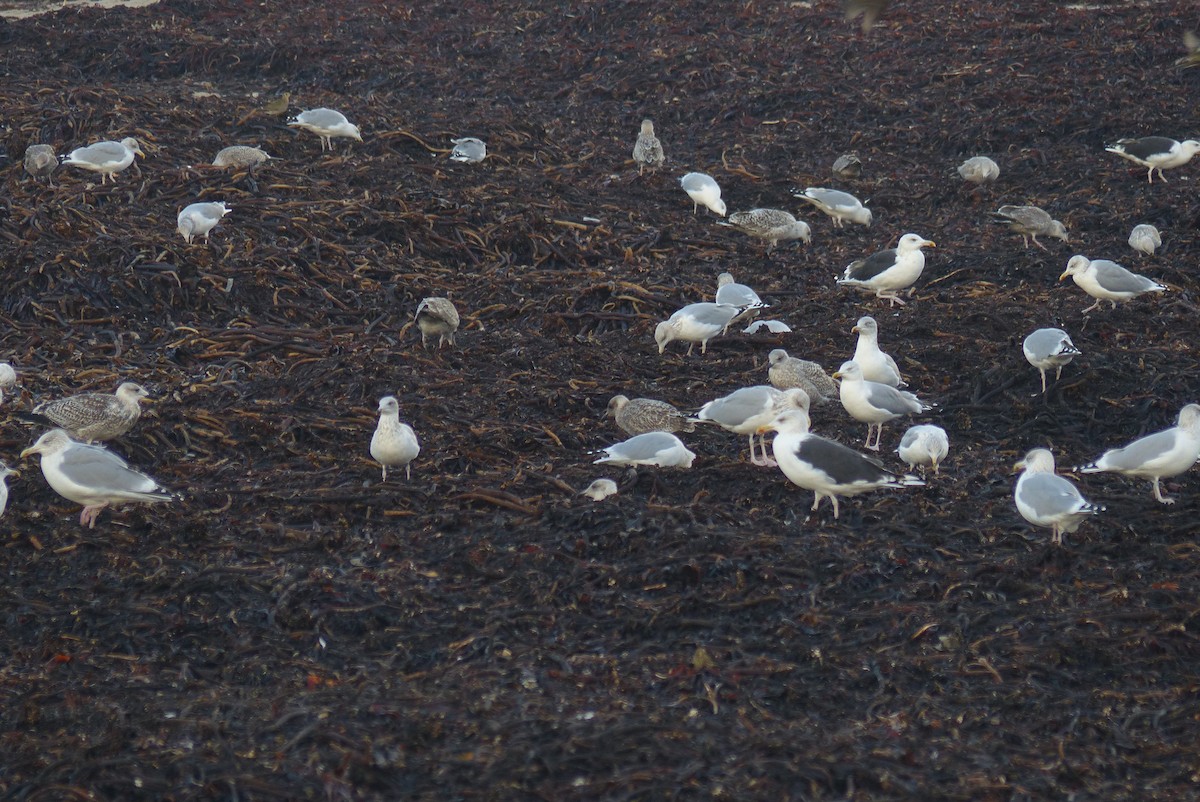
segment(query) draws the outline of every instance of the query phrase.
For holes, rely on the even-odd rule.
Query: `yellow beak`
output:
[[[1061,281],[1069,276],[1069,272],[1065,271],[1060,275],[1060,276],[1058,280]]]

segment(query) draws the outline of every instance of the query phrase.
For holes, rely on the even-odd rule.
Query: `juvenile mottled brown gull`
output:
[[[1015,469],[1023,471],[1017,481],[1014,490],[1014,500],[1021,517],[1034,525],[1053,529],[1052,542],[1057,545],[1062,545],[1064,533],[1074,533],[1083,520],[1104,510],[1102,506],[1095,505],[1084,499],[1075,485],[1065,478],[1056,474],[1053,454],[1047,449],[1038,448],[1028,452],[1024,459],[1016,464]]]
[[[609,401],[605,415],[613,417],[617,426],[628,435],[636,435],[654,431],[681,432],[693,432],[696,426],[674,406],[664,401],[642,398],[629,399],[626,395],[616,395]]]
[[[224,202],[203,202],[190,204],[180,211],[177,217],[177,233],[182,235],[186,243],[190,245],[195,237],[203,236],[206,245],[209,240],[209,235],[211,231],[232,208],[226,206]]]
[[[859,365],[853,361],[846,361],[832,377],[840,380],[840,399],[847,412],[858,421],[868,423],[868,432],[864,447],[873,450],[879,451],[882,427],[887,422],[905,415],[929,411],[932,407],[919,400],[913,393],[899,390],[884,384],[865,380]],[[873,431],[877,434],[872,444],[871,437]]]
[[[1165,292],[1166,287],[1143,276],[1131,272],[1117,263],[1107,260],[1091,260],[1082,255],[1075,255],[1069,261],[1065,270],[1059,277],[1060,281],[1070,276],[1079,287],[1096,300],[1093,305],[1081,311],[1085,314],[1099,307],[1104,300],[1109,300],[1114,310],[1118,301],[1126,301],[1147,292]]]
[[[896,451],[899,456],[910,468],[920,466],[923,471],[926,466],[930,466],[935,474],[939,473],[939,466],[948,454],[949,448],[948,434],[941,427],[930,424],[920,424],[910,427],[904,434]]]
[[[423,348],[427,347],[428,338],[434,336],[439,337],[439,349],[447,342],[453,347],[455,343],[455,335],[460,323],[460,318],[456,308],[449,299],[440,297],[429,297],[422,300],[415,313],[415,319],[421,334]]]
[[[778,209],[758,208],[747,211],[734,213],[728,216],[728,225],[736,228],[751,236],[768,242],[766,250],[769,254],[779,242],[789,241],[798,239],[803,240],[806,244],[811,242],[811,230],[808,224],[795,218],[791,213]]]
[[[1139,224],[1133,228],[1128,239],[1129,245],[1134,249],[1146,255],[1154,255],[1157,248],[1161,246],[1162,242],[1160,232],[1151,224]]]
[[[21,453],[22,459],[39,452],[42,456],[41,469],[48,483],[60,495],[69,500],[83,505],[79,523],[93,529],[98,515],[105,507],[131,503],[155,503],[175,500],[175,496],[161,487],[157,482],[146,475],[130,468],[122,458],[102,447],[73,441],[63,429],[53,429],[40,437],[35,443]]]
[[[50,145],[42,144],[32,144],[27,147],[24,158],[24,169],[31,177],[38,178],[43,177],[47,178],[49,186],[53,188],[52,174],[59,164],[58,158]]]
[[[1038,235],[1055,237],[1065,242],[1069,241],[1065,226],[1059,221],[1055,220],[1045,211],[1035,206],[1026,206],[1004,205],[995,212],[995,222],[1007,224],[1012,231],[1021,235],[1026,249],[1029,245],[1029,239],[1032,238],[1033,243],[1044,250],[1049,250],[1037,240]]]
[[[420,445],[413,429],[407,424],[400,422],[398,400],[393,396],[384,396],[379,403],[379,419],[370,444],[370,454],[382,467],[382,481],[386,481],[388,467],[404,467],[407,479],[411,479],[411,462],[420,454]]]
[[[611,479],[605,478],[601,478],[595,480],[579,494],[598,502],[617,493],[618,489],[616,482]]]
[[[264,151],[256,147],[239,145],[235,145],[224,148],[217,153],[212,163],[214,167],[225,168],[251,168],[270,159],[269,155]]]
[[[794,388],[782,391],[768,385],[759,385],[740,389],[724,397],[708,402],[700,409],[695,418],[697,422],[713,423],[735,434],[745,434],[749,436],[750,460],[753,465],[774,466],[774,462],[767,457],[765,441],[762,437],[761,428],[775,418],[780,412],[792,408],[808,411],[810,402],[808,395],[802,389]],[[761,442],[761,459],[756,452],[755,443],[756,434]]]
[[[780,390],[796,388],[804,390],[813,405],[817,405],[825,403],[838,396],[838,386],[819,364],[812,361],[791,357],[785,349],[773,349],[768,356],[768,377],[772,386]]]
[[[847,22],[852,21],[860,15],[862,15],[861,29],[864,36],[869,34],[876,21],[888,5],[889,0],[843,0],[843,8]]]
[[[925,256],[921,249],[926,246],[935,247],[935,243],[910,232],[900,238],[897,248],[880,251],[866,258],[854,262],[846,267],[842,278],[837,280],[838,285],[854,286],[874,292],[877,298],[889,300],[891,306],[906,303],[896,295],[900,291],[912,287],[922,274],[925,264]]]
[[[78,148],[61,158],[63,164],[74,166],[102,174],[102,185],[111,177],[115,181],[115,174],[127,168],[134,162],[135,156],[145,156],[137,140],[131,136],[118,141],[101,141],[85,147]]]
[[[921,486],[925,483],[915,476],[895,474],[883,468],[880,462],[855,451],[840,443],[810,433],[809,416],[802,410],[785,411],[763,428],[777,432],[772,445],[775,460],[783,473],[791,482],[804,489],[813,491],[815,496],[812,510],[817,510],[822,498],[828,497],[832,501],[835,520],[839,515],[839,496],[852,496],[885,487]]]
[[[487,154],[485,142],[478,138],[472,137],[452,139],[454,146],[451,152],[449,158],[454,161],[466,163],[478,163],[483,161]]]
[[[697,172],[692,172],[683,176],[680,180],[681,186],[693,201],[695,214],[701,204],[724,218],[726,212],[726,204],[721,198],[721,189],[717,182],[709,175]]]
[[[956,170],[965,181],[978,185],[994,181],[999,177],[999,166],[991,158],[984,156],[975,156],[964,161]]]
[[[88,393],[42,403],[35,406],[32,411],[35,416],[39,416],[66,430],[70,437],[89,442],[107,441],[118,437],[129,431],[139,419],[141,413],[140,402],[150,395],[143,387],[133,382],[122,382],[114,394]]]
[[[1173,505],[1174,499],[1161,495],[1160,479],[1176,477],[1191,468],[1200,453],[1200,404],[1187,404],[1179,413],[1176,426],[1138,439],[1123,448],[1109,450],[1093,463],[1076,469],[1084,473],[1113,472],[1152,480],[1154,497],[1161,503]]]
[[[1200,151],[1200,141],[1194,140],[1177,141],[1166,137],[1150,136],[1134,139],[1122,139],[1112,145],[1106,146],[1105,150],[1111,152],[1148,169],[1148,182],[1152,184],[1153,174],[1157,171],[1162,181],[1166,181],[1164,170],[1181,166],[1185,164]]]
[[[878,324],[872,316],[864,316],[859,318],[851,333],[858,333],[855,351],[851,359],[859,365],[865,379],[894,387],[906,386],[898,367],[893,358],[881,350],[878,343]]]
[[[837,176],[846,179],[851,179],[859,177],[862,171],[862,163],[859,157],[855,154],[843,154],[836,159],[831,168],[833,173]]]
[[[639,169],[639,175],[643,174],[645,167],[655,171],[664,165],[665,159],[663,148],[660,141],[655,134],[653,122],[647,118],[641,121],[640,131],[633,149],[632,156]]]
[[[706,353],[707,341],[724,332],[733,319],[739,315],[741,308],[733,305],[702,302],[687,305],[674,313],[666,320],[657,325],[654,336],[661,355],[669,343],[676,340],[689,342],[688,355],[690,356],[696,342],[700,342],[702,346],[702,354]]]
[[[1023,342],[1023,352],[1028,362],[1041,373],[1042,394],[1046,392],[1046,373],[1049,368],[1055,369],[1056,381],[1061,378],[1061,369],[1082,352],[1075,346],[1066,332],[1057,328],[1041,328],[1028,335]]]
[[[869,227],[874,219],[870,209],[866,208],[861,201],[851,194],[842,191],[818,187],[808,187],[801,193],[793,193],[795,197],[808,201],[832,218],[835,226],[841,227],[848,221]]]
[[[674,434],[656,431],[638,435],[600,450],[592,453],[604,453],[593,463],[599,463],[630,466],[645,465],[649,466],[690,468],[696,455],[685,446]]]
[[[333,150],[332,138],[337,137],[353,138],[359,142],[363,141],[358,127],[348,121],[343,113],[324,107],[303,111],[286,124],[289,126],[301,128],[313,132],[320,137],[322,145],[322,151]]]

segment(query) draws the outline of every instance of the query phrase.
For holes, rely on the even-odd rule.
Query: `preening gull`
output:
[[[604,478],[594,480],[587,488],[580,492],[580,495],[586,496],[596,502],[598,502],[610,496],[617,494],[618,488],[616,482],[611,479]]]
[[[767,253],[770,253],[779,242],[801,239],[807,244],[811,242],[811,230],[808,224],[795,218],[791,213],[778,209],[758,208],[747,211],[734,213],[728,216],[728,224],[751,236],[767,242]]]
[[[478,138],[472,137],[452,139],[454,146],[448,158],[454,161],[468,163],[478,163],[483,161],[487,154],[485,142]]]
[[[863,447],[879,451],[883,424],[904,415],[924,412],[930,410],[931,406],[921,401],[913,394],[881,383],[865,380],[860,366],[852,360],[843,363],[839,370],[833,374],[833,378],[840,379],[840,399],[847,412],[858,421],[868,423],[868,435]],[[873,444],[870,436],[874,429],[876,436]]]
[[[639,175],[643,174],[645,168],[649,168],[654,172],[665,164],[665,155],[660,141],[655,134],[653,122],[649,119],[644,119],[641,123],[640,131],[633,149],[632,156],[639,169]]]
[[[1200,151],[1200,141],[1194,140],[1179,141],[1165,137],[1150,136],[1133,139],[1122,139],[1112,145],[1106,146],[1105,150],[1116,154],[1148,169],[1148,182],[1152,184],[1153,174],[1157,171],[1162,181],[1166,181],[1164,170],[1181,166],[1185,164]]]
[[[964,161],[956,170],[965,181],[978,185],[994,181],[998,178],[1000,170],[996,162],[987,156],[975,156]]]
[[[52,179],[52,174],[59,164],[58,158],[54,150],[50,145],[42,144],[32,144],[27,147],[24,158],[24,169],[32,178],[46,177],[50,187],[54,187]]]
[[[935,243],[910,232],[900,238],[897,248],[880,251],[864,259],[858,260],[847,266],[842,278],[836,282],[840,285],[855,286],[875,293],[877,298],[890,300],[890,306],[906,304],[896,293],[912,286],[921,277],[925,264],[925,256],[921,249],[926,246],[935,247]]]
[[[896,474],[886,470],[878,461],[861,454],[840,443],[809,433],[809,416],[802,410],[785,411],[763,428],[777,432],[772,445],[775,459],[782,472],[791,482],[804,489],[813,491],[815,496],[812,510],[816,511],[822,498],[827,497],[832,501],[835,520],[839,515],[839,495],[848,497],[885,487],[923,486],[924,482],[914,476]]]
[[[702,205],[724,218],[726,211],[726,205],[721,198],[721,189],[717,182],[709,175],[697,172],[692,172],[683,176],[680,180],[681,185],[684,190],[693,201],[694,207],[694,214],[698,211],[698,207]]]
[[[868,34],[878,18],[887,7],[889,0],[843,0],[843,7],[847,22],[852,21],[862,14],[862,32],[864,36]]]
[[[795,197],[810,202],[833,219],[835,226],[842,227],[846,221],[870,227],[873,219],[872,211],[854,196],[842,191],[818,187],[808,187],[801,193],[793,193]]]
[[[420,454],[420,445],[413,429],[407,424],[400,422],[398,400],[393,396],[384,396],[379,403],[379,419],[370,444],[370,454],[382,467],[382,481],[386,481],[388,467],[405,467],[406,479],[411,479],[411,462]]]
[[[1174,499],[1161,495],[1160,479],[1176,477],[1188,470],[1195,462],[1200,450],[1200,404],[1187,404],[1179,413],[1176,426],[1138,439],[1123,448],[1109,450],[1093,463],[1076,469],[1084,473],[1113,472],[1152,480],[1154,497],[1161,503],[1173,505]]]
[[[344,114],[338,111],[322,107],[303,111],[286,124],[289,126],[301,128],[313,132],[320,137],[322,145],[322,151],[333,150],[332,138],[337,137],[353,138],[359,142],[363,141],[358,127],[348,121]]]
[[[1048,449],[1038,448],[1028,452],[1023,460],[1015,464],[1015,469],[1023,471],[1017,481],[1014,490],[1014,500],[1019,512],[1025,520],[1035,525],[1053,529],[1052,543],[1062,545],[1064,533],[1073,533],[1088,516],[1103,512],[1104,508],[1086,501],[1072,482],[1056,474],[1053,454]]]
[[[838,386],[819,364],[812,361],[791,357],[785,349],[773,349],[768,356],[768,377],[772,386],[780,390],[796,388],[804,390],[812,404],[819,405],[827,402],[838,396]]]
[[[1065,242],[1069,241],[1065,226],[1059,221],[1053,219],[1048,213],[1036,206],[1026,206],[1004,205],[995,212],[996,217],[994,222],[1007,224],[1012,231],[1021,235],[1026,249],[1029,245],[1029,239],[1032,238],[1033,243],[1044,250],[1049,250],[1036,239],[1038,235],[1055,237]]]
[[[939,473],[939,466],[948,454],[949,444],[947,433],[939,426],[928,424],[919,424],[909,428],[902,437],[900,444],[896,451],[900,457],[910,468],[930,466],[935,474]]]
[[[242,168],[251,168],[270,159],[269,155],[264,151],[256,147],[240,145],[235,145],[224,148],[217,153],[212,163],[214,167],[238,169]]]
[[[1162,245],[1160,232],[1151,224],[1139,224],[1132,229],[1128,241],[1129,245],[1134,249],[1146,255],[1154,255],[1156,249]]]
[[[695,418],[697,422],[714,423],[735,434],[745,434],[749,436],[750,455],[752,464],[770,466],[775,465],[766,455],[766,447],[760,430],[781,412],[793,408],[808,411],[810,402],[809,396],[801,389],[793,388],[782,391],[768,385],[759,385],[740,389],[724,397],[708,402],[700,409]],[[756,433],[761,441],[762,458],[758,456],[755,449]]]
[[[695,343],[700,342],[702,346],[702,354],[706,353],[707,341],[724,331],[743,309],[733,305],[702,302],[687,305],[674,313],[665,321],[658,324],[655,331],[655,339],[661,355],[669,343],[676,340],[689,342],[688,355],[691,355]]]
[[[45,433],[31,446],[21,452],[22,459],[39,452],[42,456],[41,470],[48,483],[60,495],[69,500],[83,505],[79,523],[93,529],[98,515],[105,507],[131,503],[155,503],[175,500],[175,496],[161,487],[156,481],[144,474],[130,468],[122,458],[100,446],[75,442],[63,429],[54,429]]]
[[[139,143],[134,137],[127,137],[119,141],[101,141],[85,147],[78,148],[61,158],[62,163],[102,174],[102,185],[111,177],[115,181],[115,174],[127,168],[134,162],[135,156],[144,156]]]
[[[1082,255],[1075,255],[1069,261],[1065,270],[1059,277],[1060,281],[1070,276],[1079,287],[1097,301],[1082,312],[1087,313],[1100,306],[1104,300],[1109,300],[1114,310],[1118,301],[1126,301],[1147,292],[1162,292],[1166,290],[1165,286],[1138,274],[1133,273],[1117,263],[1107,260],[1091,260]]]
[[[16,371],[10,363],[6,362],[0,362],[0,403],[3,403],[5,393],[16,387],[18,377]]]
[[[864,316],[859,318],[851,333],[858,333],[855,351],[851,359],[858,364],[866,380],[876,382],[897,388],[906,386],[898,367],[893,358],[881,350],[878,344],[878,324],[872,316]]]
[[[846,179],[854,179],[861,175],[862,167],[862,163],[859,157],[855,154],[843,154],[836,159],[831,168],[834,175]]]
[[[1042,394],[1046,393],[1046,371],[1054,367],[1056,381],[1061,378],[1061,369],[1082,352],[1075,346],[1066,332],[1057,328],[1041,328],[1028,335],[1023,342],[1023,352],[1028,362],[1041,373]]]
[[[690,468],[696,455],[685,446],[681,440],[672,433],[655,431],[641,434],[592,453],[602,453],[606,455],[594,460],[594,463],[633,466],[641,465]]]
[[[142,386],[132,382],[122,382],[114,394],[98,393],[88,393],[41,403],[32,409],[34,416],[38,416],[65,430],[71,437],[88,442],[107,441],[118,437],[129,431],[139,419],[141,413],[140,402],[150,395]]]
[[[177,217],[177,232],[183,236],[187,244],[191,244],[195,237],[203,236],[206,245],[209,240],[209,234],[225,215],[232,211],[232,207],[227,207],[224,202],[202,202],[190,204],[180,211]]]
[[[437,336],[439,341],[439,349],[448,341],[451,346],[455,346],[455,335],[460,323],[460,318],[456,308],[449,299],[441,297],[427,297],[419,304],[415,314],[415,319],[421,334],[423,348],[427,347],[428,337]]]
[[[3,515],[6,509],[9,495],[9,491],[6,481],[8,476],[19,476],[19,472],[11,469],[4,463],[0,461],[0,516]]]
[[[769,307],[752,288],[747,285],[736,282],[732,274],[728,272],[722,272],[718,277],[718,286],[715,298],[715,303],[731,305],[745,309],[752,308],[756,309]]]
[[[677,432],[695,432],[695,425],[673,405],[663,401],[644,398],[629,399],[626,395],[616,395],[609,401],[605,415],[613,417],[618,427],[628,435],[636,435],[654,431]]]

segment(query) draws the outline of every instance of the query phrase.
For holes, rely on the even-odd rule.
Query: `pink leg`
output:
[[[80,519],[81,525],[85,525],[89,528],[94,528],[95,521],[102,510],[107,506],[106,502],[100,504],[85,506],[81,512]]]

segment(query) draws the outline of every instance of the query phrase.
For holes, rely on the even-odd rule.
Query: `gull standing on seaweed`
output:
[[[1104,300],[1108,300],[1115,310],[1118,301],[1127,301],[1144,293],[1151,292],[1164,292],[1167,287],[1138,274],[1133,273],[1117,263],[1107,260],[1091,260],[1082,255],[1075,255],[1069,261],[1065,271],[1059,276],[1059,282],[1070,276],[1078,286],[1097,301],[1081,312],[1087,313],[1099,307]]]
[[[221,168],[232,168],[237,169],[244,168],[251,169],[257,165],[270,159],[269,155],[264,151],[256,147],[239,145],[234,145],[222,149],[215,155],[212,165]]]
[[[333,150],[332,138],[337,137],[351,138],[361,142],[363,141],[358,127],[348,121],[344,114],[338,111],[322,107],[303,111],[286,124],[289,126],[301,128],[317,134],[321,138],[322,151]]]
[[[1047,369],[1054,368],[1056,372],[1055,381],[1060,380],[1062,367],[1070,362],[1082,352],[1075,346],[1066,332],[1057,328],[1041,328],[1033,332],[1024,339],[1022,348],[1024,355],[1029,363],[1040,371],[1043,395],[1047,390],[1046,375]]]
[[[859,365],[865,379],[898,388],[906,385],[896,363],[892,357],[881,350],[878,343],[878,324],[872,316],[864,316],[859,318],[851,331],[858,334],[855,351],[851,359]]]
[[[649,168],[653,171],[657,171],[665,162],[665,155],[660,141],[655,134],[653,122],[649,119],[644,119],[641,123],[640,131],[633,149],[632,156],[639,169],[639,175],[643,174],[645,168]]]
[[[796,388],[804,390],[813,405],[818,405],[828,402],[838,395],[838,386],[819,364],[790,356],[785,349],[773,349],[768,356],[768,377],[772,386],[780,390]]]
[[[1133,139],[1122,139],[1112,145],[1106,146],[1105,150],[1142,166],[1148,168],[1148,183],[1153,183],[1153,174],[1157,171],[1162,181],[1166,182],[1164,170],[1182,166],[1191,160],[1200,150],[1200,141],[1194,140],[1177,141],[1166,137],[1150,136]]]
[[[801,239],[808,245],[811,241],[811,229],[808,224],[795,218],[791,213],[779,209],[758,208],[743,212],[736,212],[728,216],[728,222],[723,224],[736,228],[753,237],[767,241],[766,253],[770,253],[780,242]]]
[[[1157,248],[1161,246],[1162,242],[1160,233],[1152,224],[1139,224],[1133,228],[1128,239],[1129,246],[1145,255],[1153,256]]]
[[[604,417],[613,417],[618,428],[630,435],[636,435],[654,431],[677,432],[695,432],[695,425],[675,407],[667,402],[652,399],[640,398],[630,399],[624,395],[616,395],[609,401]]]
[[[204,243],[208,245],[210,232],[232,208],[226,206],[224,202],[202,202],[190,204],[180,211],[177,217],[177,233],[182,235],[186,243],[190,245],[195,237],[204,236]]]
[[[910,232],[900,238],[897,248],[880,251],[864,259],[858,260],[847,266],[842,278],[837,280],[838,285],[856,286],[875,293],[877,298],[888,300],[893,308],[896,304],[904,305],[906,302],[898,297],[897,292],[912,287],[922,274],[925,264],[925,256],[921,249],[926,246],[935,247],[935,243]]]
[[[896,452],[911,469],[919,465],[923,470],[927,466],[932,467],[934,473],[938,474],[941,461],[947,456],[949,449],[948,435],[941,427],[930,424],[919,424],[909,428],[902,437],[900,444]]]
[[[407,424],[400,422],[398,401],[393,395],[381,398],[378,406],[379,414],[378,422],[370,443],[370,454],[382,467],[382,481],[386,481],[388,467],[405,467],[406,479],[411,479],[411,462],[420,454],[420,445],[413,429]]]
[[[973,184],[980,185],[994,181],[999,177],[1000,170],[995,161],[985,156],[975,156],[964,161],[957,169],[958,174],[966,181]]]
[[[32,144],[27,147],[24,158],[24,168],[27,174],[34,178],[46,177],[51,188],[55,186],[52,180],[52,175],[55,169],[60,165],[54,150],[50,145],[42,144]]]
[[[1044,250],[1049,250],[1036,239],[1038,235],[1055,237],[1065,242],[1069,242],[1068,235],[1065,226],[1059,221],[1054,219],[1045,211],[1035,206],[1003,205],[995,213],[994,222],[1007,224],[1012,231],[1021,235],[1025,248],[1029,247],[1029,238],[1032,238],[1034,244]]]
[[[88,393],[41,403],[35,406],[32,411],[34,419],[41,418],[65,430],[73,438],[88,442],[97,442],[115,439],[129,431],[137,423],[141,413],[140,403],[150,395],[142,386],[132,382],[122,382],[114,394]]]
[[[487,156],[486,144],[480,139],[473,137],[452,139],[454,146],[449,156],[450,160],[466,163],[478,163],[483,161]]]
[[[731,272],[723,272],[718,275],[717,290],[714,301],[718,304],[726,304],[738,307],[744,310],[770,308],[752,288],[747,285],[736,282]]]
[[[1025,457],[1014,466],[1016,470],[1023,471],[1014,488],[1014,501],[1021,516],[1033,525],[1052,528],[1052,543],[1062,546],[1064,533],[1074,533],[1086,517],[1105,511],[1104,507],[1092,504],[1084,498],[1074,484],[1065,478],[1056,474],[1053,454],[1048,449],[1038,448],[1028,452]]]
[[[818,187],[808,187],[801,193],[793,193],[794,197],[810,202],[833,219],[834,225],[840,228],[848,221],[869,227],[873,220],[873,214],[861,201],[851,194],[842,191]]]
[[[629,466],[645,465],[649,466],[690,468],[696,455],[685,446],[681,440],[672,433],[657,431],[638,435],[590,454],[605,454],[592,462],[595,463]]]
[[[702,354],[706,354],[707,342],[714,337],[724,332],[728,326],[743,310],[739,307],[727,304],[701,302],[688,305],[676,311],[666,320],[657,325],[654,336],[661,355],[668,344],[676,340],[689,342],[687,356],[691,356],[695,343],[699,342],[702,346]]]
[[[697,172],[692,172],[683,176],[679,181],[684,190],[693,201],[695,214],[701,204],[720,216],[724,217],[726,213],[726,205],[721,198],[721,189],[717,182],[709,175]]]
[[[860,366],[852,360],[843,363],[839,370],[833,374],[833,379],[840,379],[840,399],[844,408],[854,419],[868,424],[868,434],[863,447],[879,451],[882,428],[885,423],[905,415],[929,411],[933,407],[921,401],[911,392],[903,391],[881,383],[865,380]],[[872,431],[876,433],[875,442],[871,442]]]
[[[1188,404],[1179,412],[1176,426],[1138,439],[1124,447],[1107,451],[1095,462],[1077,469],[1082,473],[1112,472],[1149,479],[1153,482],[1153,494],[1158,501],[1165,504],[1173,504],[1175,500],[1161,495],[1160,480],[1180,475],[1192,467],[1200,451],[1200,405]]]
[[[749,435],[750,461],[755,465],[774,467],[775,463],[766,456],[766,447],[761,428],[787,409],[795,408],[808,412],[810,399],[803,389],[795,388],[782,391],[768,385],[759,385],[740,389],[728,395],[706,403],[699,411],[693,420],[697,422],[713,423],[733,433]],[[761,443],[761,458],[756,454],[755,443],[756,433]]]
[[[434,336],[439,338],[439,349],[447,342],[453,347],[455,343],[455,335],[460,323],[460,318],[455,306],[448,298],[438,297],[427,297],[420,302],[415,314],[415,319],[422,336],[422,346],[426,349],[428,338]]]
[[[129,167],[134,161],[136,156],[144,156],[139,143],[134,137],[127,137],[119,141],[101,141],[88,146],[75,149],[70,153],[60,157],[62,164],[70,165],[102,174],[102,185],[111,177],[115,184],[115,174]]]

